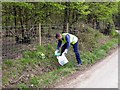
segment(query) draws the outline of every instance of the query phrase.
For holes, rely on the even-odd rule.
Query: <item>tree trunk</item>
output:
[[[70,9],[69,10],[70,3],[66,2],[65,3],[66,7],[64,11],[64,17],[63,28],[63,32],[64,32],[68,31],[66,30],[67,28],[67,23],[69,23],[69,21]]]
[[[20,20],[21,27],[22,31],[21,29],[22,37],[23,38],[25,36],[24,33],[23,21],[22,14],[22,8],[20,6],[19,10]]]
[[[6,31],[6,37],[9,36],[8,27],[7,29],[8,23],[8,17],[6,17],[6,23],[5,24],[6,28],[5,33]]]
[[[5,34],[6,37],[10,35],[9,34],[7,26],[9,26],[10,17],[8,16],[6,16],[5,21],[6,21],[5,24],[6,28],[5,26],[6,31],[5,29],[6,36]],[[9,7],[10,6],[6,6],[5,9],[7,10]],[[8,13],[8,15],[9,15],[9,14]]]
[[[17,7],[13,6],[14,15],[14,19],[15,31],[15,35],[17,32],[16,28],[17,24],[17,20],[16,16],[17,18],[17,13],[16,8]]]
[[[91,14],[89,14],[88,17],[88,23],[89,25],[90,23],[91,27],[93,26],[91,25],[92,23],[92,19],[93,19]]]
[[[100,27],[100,22],[98,21],[96,21],[96,29],[98,29],[99,31]]]

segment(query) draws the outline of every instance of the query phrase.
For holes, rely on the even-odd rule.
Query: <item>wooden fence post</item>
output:
[[[69,31],[69,23],[67,23],[67,27],[66,30],[68,34]]]
[[[39,23],[39,45],[41,45],[41,23]]]

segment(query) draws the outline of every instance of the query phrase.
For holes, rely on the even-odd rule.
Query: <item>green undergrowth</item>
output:
[[[36,88],[37,87],[50,87],[50,85],[51,85],[60,80],[61,80],[62,77],[64,77],[64,78],[78,70],[81,70],[77,67],[75,67],[75,62],[71,60],[69,63],[64,66],[57,69],[53,71],[49,72],[44,75],[40,76],[37,76],[31,79],[33,81],[35,79],[36,79],[38,83],[36,84],[32,82],[30,83],[33,84],[34,84]],[[117,39],[112,39],[112,40],[103,45],[96,49],[92,52],[87,52],[81,55],[81,57],[83,61],[83,65],[86,66],[89,64],[93,64],[97,61],[100,60],[106,56],[110,49],[111,49],[117,46],[117,41],[118,43]]]
[[[56,56],[55,57],[54,52],[56,48],[57,43],[51,43],[53,44],[48,44],[43,46],[39,46],[39,45],[35,47],[36,49],[32,51],[28,50],[23,52],[23,58],[15,60],[7,60],[3,61],[2,69],[3,71],[3,77],[2,79],[3,87],[23,88],[35,87],[40,88],[49,87],[64,78],[78,70],[81,70],[81,68],[76,67],[76,61],[74,53],[72,48],[70,48],[66,57],[68,58],[69,62],[69,63],[64,66],[60,66],[58,63]],[[97,61],[103,59],[112,48],[116,47],[118,43],[118,39],[116,38],[109,38],[109,40],[105,39],[107,38],[101,34],[97,34],[99,33],[97,32],[93,34],[90,34],[94,32],[90,31],[85,35],[86,34],[80,35],[83,37],[79,42],[81,53],[81,58],[83,62],[83,66],[87,67],[87,65],[93,64]],[[19,80],[17,79],[22,76],[25,72],[26,73],[24,77]],[[18,80],[16,83],[12,84],[10,83],[15,81]],[[86,37],[88,37],[89,38],[87,40]],[[101,39],[103,41],[98,41]],[[104,42],[103,40],[104,38]],[[87,35],[88,33],[88,36]]]
[[[112,39],[112,40],[103,45],[102,45],[99,47],[95,49],[91,52],[89,51],[85,53],[82,54],[81,57],[83,61],[84,64],[94,63],[98,60],[100,60],[106,56],[111,49],[112,48],[114,48],[118,46],[118,39]]]

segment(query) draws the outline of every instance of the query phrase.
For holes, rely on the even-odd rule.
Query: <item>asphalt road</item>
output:
[[[98,63],[93,66],[88,70],[86,71],[82,74],[80,74],[72,79],[73,80],[67,81],[65,82],[67,83],[62,84],[57,86],[56,88],[118,88],[118,51],[117,49],[114,53],[107,57],[101,62]]]

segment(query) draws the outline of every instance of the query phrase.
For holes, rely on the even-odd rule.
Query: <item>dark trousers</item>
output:
[[[78,42],[76,43],[73,45],[72,45],[75,53],[77,62],[78,64],[82,64],[82,60],[81,60],[79,51],[78,46]],[[61,52],[62,53],[63,53],[67,46],[66,42],[62,47]]]

